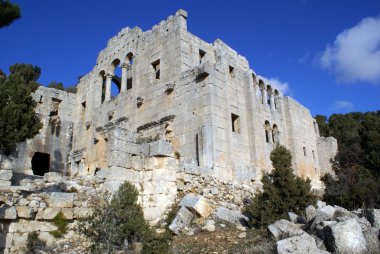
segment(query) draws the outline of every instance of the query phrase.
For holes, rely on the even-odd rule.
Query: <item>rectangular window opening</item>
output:
[[[206,52],[200,49],[199,50],[199,63],[202,63],[204,59]]]
[[[133,89],[132,88],[132,78],[128,78],[127,81],[127,90]]]
[[[231,116],[232,128],[232,132],[240,133],[240,120],[239,116],[232,113]]]
[[[155,79],[158,80],[160,79],[160,61],[159,59],[155,61],[152,64],[153,70],[154,68]]]

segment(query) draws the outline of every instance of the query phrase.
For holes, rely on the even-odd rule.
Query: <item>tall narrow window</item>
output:
[[[196,157],[197,165],[200,166],[200,162],[199,149],[199,137],[197,133],[195,137],[196,153]]]
[[[159,59],[154,62],[152,64],[153,70],[154,68],[155,79],[158,80],[160,79],[160,61]]]
[[[272,130],[272,139],[273,143],[278,144],[279,144],[279,133],[278,126],[275,124],[274,123]]]
[[[313,149],[312,151],[312,155],[314,160],[315,160],[315,153]]]
[[[199,63],[203,63],[206,52],[200,49],[199,50]]]
[[[235,74],[234,71],[235,73],[235,68],[233,66],[229,66],[229,73],[232,78],[233,76],[234,78]]]
[[[240,121],[239,116],[232,113],[231,116],[232,128],[232,132],[240,133]]]
[[[271,141],[270,135],[270,131],[271,127],[269,121],[265,121],[264,127],[265,129],[265,133],[266,143],[270,143]]]
[[[303,151],[305,158],[307,156],[306,149],[306,147],[303,147]]]

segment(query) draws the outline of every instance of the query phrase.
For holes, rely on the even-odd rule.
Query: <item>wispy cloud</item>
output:
[[[343,100],[337,100],[334,104],[332,108],[333,110],[337,111],[341,111],[348,112],[353,110],[354,108],[354,104],[349,101]]]
[[[328,44],[325,50],[319,54],[318,59],[322,68],[330,70],[335,73],[338,81],[345,83],[352,83],[357,81],[368,82],[374,84],[380,84],[380,17],[367,17],[362,20],[356,25],[338,34],[333,44]]]
[[[261,77],[264,81],[268,83],[273,87],[278,90],[284,95],[289,95],[291,91],[291,90],[288,83],[286,82],[281,81],[280,79],[276,77],[272,78],[268,78],[261,76]]]

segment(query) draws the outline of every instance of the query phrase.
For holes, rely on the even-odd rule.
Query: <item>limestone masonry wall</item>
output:
[[[309,110],[293,99],[282,95],[280,91],[251,69],[247,60],[219,39],[209,44],[187,31],[187,13],[180,9],[174,16],[170,16],[147,32],[137,28],[125,28],[107,42],[107,47],[100,52],[95,65],[89,73],[80,79],[76,95],[41,86],[33,95],[38,104],[36,111],[45,125],[38,136],[19,145],[14,155],[3,158],[1,167],[28,174],[43,175],[47,172],[59,172],[72,178],[87,176],[103,176],[102,190],[114,190],[125,180],[134,183],[140,192],[145,215],[151,221],[157,220],[176,201],[185,182],[203,181],[206,186],[209,179],[217,183],[230,183],[243,184],[253,191],[260,187],[260,176],[272,169],[270,153],[276,145],[284,145],[292,151],[294,171],[298,176],[311,178],[313,189],[321,190],[320,174],[332,172],[330,160],[335,156],[337,149],[336,141],[333,137],[324,138],[319,137],[318,127]],[[232,204],[240,203],[239,198],[234,196]]]

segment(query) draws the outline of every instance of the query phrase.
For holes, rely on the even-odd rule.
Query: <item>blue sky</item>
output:
[[[108,40],[124,27],[140,26],[145,31],[181,8],[188,12],[188,30],[208,42],[212,42],[219,38],[249,60],[251,68],[282,88],[288,94],[310,109],[313,115],[322,114],[343,113],[353,111],[371,111],[380,109],[380,0],[340,0],[287,0],[234,1],[164,0],[160,1],[72,0],[61,1],[41,0],[12,0],[21,7],[23,17],[9,26],[0,30],[0,69],[7,72],[9,66],[17,62],[30,63],[41,67],[42,73],[39,82],[46,85],[52,81],[63,82],[66,86],[77,84],[77,76],[87,74],[95,64],[99,51],[105,47]]]

